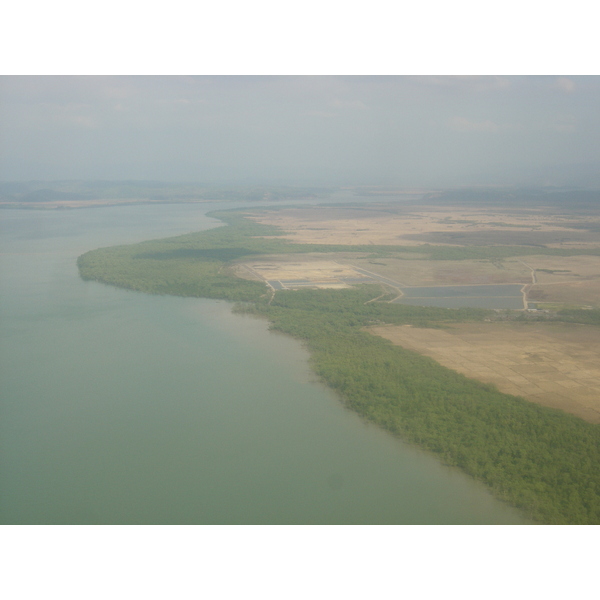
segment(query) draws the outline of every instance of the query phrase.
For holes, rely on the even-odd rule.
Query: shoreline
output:
[[[239,310],[267,317],[274,328],[304,342],[311,353],[311,365],[321,380],[341,395],[346,406],[385,430],[436,455],[444,463],[460,467],[463,472],[486,484],[497,497],[525,511],[526,516],[545,523],[600,523],[600,505],[593,489],[600,481],[597,452],[600,448],[600,428],[572,416],[527,402],[460,375],[419,354],[394,346],[359,329],[373,322],[422,324],[484,319],[489,311],[472,309],[439,309],[369,301],[382,293],[376,285],[340,290],[317,290],[277,291],[271,298],[262,283],[240,279],[221,271],[240,254],[271,254],[285,242],[270,238],[274,230],[235,217],[224,227],[178,237],[92,251],[78,257],[81,277],[149,293],[216,298],[244,303]],[[578,491],[582,505],[561,500],[573,493],[573,484]],[[564,468],[577,483],[569,484],[560,477]],[[588,471],[571,472],[576,464],[589,464]]]

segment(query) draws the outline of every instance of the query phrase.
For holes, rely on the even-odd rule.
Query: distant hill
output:
[[[593,190],[550,188],[499,189],[481,188],[466,188],[449,190],[427,194],[422,197],[425,204],[466,205],[512,205],[524,207],[529,206],[555,206],[570,209],[600,210],[600,190]]]
[[[197,200],[250,201],[279,200],[312,197],[327,197],[334,189],[311,187],[264,186],[214,186],[197,183],[175,183],[152,181],[125,181],[64,181],[0,182],[0,201],[7,202],[39,203],[63,201],[75,201],[105,199],[109,200],[146,199],[150,201],[181,202]]]
[[[88,193],[82,193],[68,192],[44,188],[22,194],[19,199],[20,201],[27,202],[44,202],[72,200],[89,200],[94,199],[98,196]]]

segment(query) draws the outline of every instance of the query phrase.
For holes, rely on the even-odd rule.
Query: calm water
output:
[[[0,329],[1,412],[0,417],[0,523],[163,523],[167,524],[312,523],[525,523],[517,512],[493,499],[482,487],[423,453],[366,424],[344,409],[332,392],[315,381],[307,366],[307,354],[295,340],[269,332],[264,321],[233,315],[227,302],[144,295],[79,280],[74,259],[81,253],[92,248],[178,234],[215,225],[204,213],[215,206],[186,205],[178,206],[137,206],[69,211],[0,211]]]
[[[457,297],[461,296],[466,297],[498,297],[516,296],[521,298],[520,290],[523,286],[521,284],[515,285],[514,284],[502,285],[472,285],[450,286],[407,287],[402,289],[405,295],[409,297]]]
[[[494,309],[523,309],[523,298],[521,292],[522,284],[497,284],[494,285],[431,286],[425,287],[409,287],[401,288],[404,296],[396,301],[398,303],[425,306],[432,306],[446,308],[460,308],[464,307]]]

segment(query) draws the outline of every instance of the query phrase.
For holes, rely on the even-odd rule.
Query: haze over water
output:
[[[144,295],[79,279],[75,262],[79,254],[97,247],[169,236],[213,226],[217,222],[204,214],[215,205],[137,206],[69,211],[1,211],[1,304],[0,523],[140,523],[191,524],[370,523],[375,524],[526,523],[518,512],[491,497],[483,487],[426,454],[365,423],[343,406],[333,392],[316,381],[307,364],[307,353],[296,340],[269,332],[266,321],[231,314],[231,304],[211,300]]]

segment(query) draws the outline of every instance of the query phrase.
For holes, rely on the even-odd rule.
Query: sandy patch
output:
[[[283,259],[279,260],[275,258],[261,261],[257,260],[249,262],[239,263],[234,267],[234,273],[240,277],[278,283],[276,289],[297,289],[305,287],[324,289],[341,289],[350,287],[350,283],[355,283],[366,278],[351,267],[331,260],[300,260],[292,261]]]
[[[249,267],[259,274],[265,279],[290,280],[307,279],[319,279],[357,276],[356,270],[333,261],[320,261],[310,260],[308,261],[286,262],[258,262],[246,263]]]

